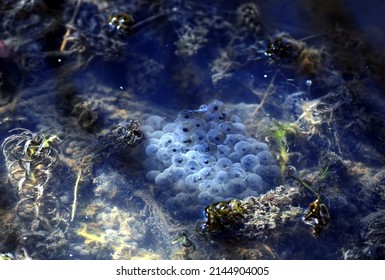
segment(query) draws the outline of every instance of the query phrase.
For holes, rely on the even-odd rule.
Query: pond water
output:
[[[385,189],[384,70],[384,1],[286,1],[206,1],[128,0],[106,1],[102,0],[30,1],[2,0],[0,5],[0,139],[2,146],[0,196],[0,259],[341,259],[385,259]]]

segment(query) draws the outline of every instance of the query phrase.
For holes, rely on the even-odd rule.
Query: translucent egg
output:
[[[154,144],[160,146],[160,140],[155,138],[146,138],[146,143],[147,145]]]
[[[197,159],[196,159],[199,164],[203,167],[210,166],[212,166],[216,161],[215,157],[212,156],[208,154],[200,154]]]
[[[243,167],[239,164],[233,164],[229,170],[229,177],[232,178],[242,178],[246,177],[246,172]]]
[[[177,126],[177,124],[175,123],[167,123],[162,129],[163,133],[173,133],[175,130]]]
[[[254,139],[250,140],[249,141],[250,145],[251,145],[252,152],[253,154],[257,154],[263,151],[268,151],[269,149],[267,144],[260,142]]]
[[[222,122],[224,123],[220,123],[218,127],[219,129],[220,130],[227,135],[228,134],[234,134],[234,124],[230,122]]]
[[[151,157],[156,157],[156,153],[157,153],[160,147],[160,146],[155,144],[151,144],[149,145],[145,148],[145,152],[146,156]]]
[[[240,117],[236,115],[233,114],[229,119],[230,122],[235,123],[241,123],[242,121]]]
[[[194,144],[207,143],[207,133],[200,129],[196,129],[198,130],[194,130],[191,134],[192,139]]]
[[[220,196],[224,195],[223,194],[223,188],[219,185],[215,184],[211,184],[209,188],[207,190],[209,195],[213,197]]]
[[[193,119],[196,117],[196,113],[192,110],[188,110],[187,109],[180,111],[178,114],[177,119],[176,117],[176,122],[188,120]]]
[[[186,178],[187,174],[184,168],[180,167],[171,166],[169,171],[169,176],[171,177],[171,181],[174,183],[179,182],[181,180],[185,181],[183,180]]]
[[[144,124],[150,126],[155,130],[161,130],[165,122],[165,119],[159,116],[155,115],[153,116],[151,116],[145,120]]]
[[[204,192],[199,193],[198,198],[198,203],[205,206],[211,204],[213,200],[212,196],[209,195],[207,191],[202,191]]]
[[[188,160],[184,167],[187,173],[189,174],[198,172],[202,168],[200,164],[197,161],[193,160]]]
[[[171,144],[175,142],[176,142],[176,136],[174,134],[170,133],[165,133],[160,139],[160,140],[159,144],[163,147],[167,147]]]
[[[246,141],[240,141],[234,145],[234,151],[241,157],[242,157],[248,154],[252,153],[252,147],[250,143]]]
[[[228,158],[222,157],[224,158],[219,158],[216,163],[215,166],[217,170],[224,170],[230,168],[233,164],[233,162]]]
[[[223,143],[226,137],[226,135],[221,130],[217,129],[210,129],[212,130],[208,131],[207,136],[208,140],[212,143],[218,145]]]
[[[272,154],[268,151],[263,151],[259,153],[258,152],[257,156],[261,165],[271,165],[275,163],[276,162]]]
[[[202,180],[202,183],[201,181],[198,187],[199,192],[206,191],[208,190],[213,183],[213,181],[208,179],[204,179],[206,180]]]
[[[255,167],[256,166],[260,164],[260,161],[258,157],[252,154],[248,154],[248,155],[243,156],[240,161],[241,164],[246,171],[248,171],[252,172]]]
[[[163,131],[159,130],[157,130],[151,133],[148,133],[146,136],[147,138],[151,138],[160,139],[163,135],[164,134]]]
[[[193,150],[200,153],[200,154],[204,154],[213,153],[216,151],[216,146],[212,144],[202,142],[204,143],[200,143],[193,146],[192,149]]]
[[[176,128],[175,129],[175,134],[178,136],[188,135],[190,134],[192,129],[192,125],[188,122],[183,122],[179,124],[178,124]]]
[[[194,150],[190,150],[188,151],[184,154],[187,158],[189,160],[196,160],[200,157],[201,153]]]
[[[233,148],[240,140],[241,142],[241,137],[240,137],[241,135],[234,134],[230,134],[228,135],[227,135],[225,140],[224,140],[223,144],[230,148]]]
[[[214,178],[215,174],[215,169],[212,167],[205,167],[200,170],[199,170],[198,174],[203,178],[206,179],[210,179]]]
[[[233,198],[237,196],[237,194],[239,194],[245,190],[246,190],[246,185],[240,180],[230,180],[228,184],[224,187],[224,193],[227,197],[231,197]]]
[[[241,123],[234,123],[233,126],[233,133],[238,134],[245,134],[247,130],[245,125]]]
[[[224,185],[229,181],[229,177],[228,172],[221,170],[217,172],[214,178],[214,182],[220,185]]]
[[[254,173],[258,174],[269,186],[276,186],[279,182],[281,178],[281,171],[279,167],[275,165],[266,166],[262,165],[259,165],[254,169]]]
[[[220,101],[216,100],[213,101],[207,105],[207,111],[203,114],[205,118],[211,121],[216,121],[223,122],[227,120],[231,117],[231,112],[227,109],[225,107],[224,103]]]
[[[180,167],[184,167],[186,164],[188,160],[186,156],[182,154],[177,154],[173,156],[172,155],[171,161],[174,166]]]
[[[160,161],[164,162],[170,160],[171,160],[172,155],[167,151],[167,148],[159,148],[157,152],[156,151],[156,156]]]
[[[206,122],[214,121],[215,122],[224,122],[230,119],[230,113],[227,111],[215,111],[211,112],[209,111],[205,113],[202,116]]]
[[[175,142],[177,143],[173,143],[169,145],[166,149],[167,149],[167,151],[171,157],[175,155],[179,154],[183,151],[184,145],[180,144],[182,143]]]
[[[150,182],[154,183],[155,181],[156,176],[161,173],[159,170],[152,170],[148,172],[147,171],[146,178],[149,182]]]
[[[229,159],[233,161],[234,162],[239,162],[240,160],[240,155],[238,153],[234,152],[233,152],[229,155]]]
[[[252,190],[255,191],[260,194],[264,192],[267,186],[266,187],[266,182],[264,182],[262,178],[258,175],[253,173],[251,173],[247,175],[245,181],[247,188]]]
[[[155,178],[155,184],[159,186],[169,186],[171,183],[170,177],[169,177],[167,173],[166,175],[167,171],[166,173],[162,172],[163,173],[159,173]]]
[[[183,135],[177,136],[177,140],[179,143],[183,143],[185,145],[189,147],[193,145],[194,144],[194,140],[192,136],[190,135],[192,134],[185,134],[187,135]]]
[[[231,149],[228,147],[224,145],[219,145],[217,146],[217,150],[216,157],[219,158],[224,157],[228,157],[231,153]]]
[[[203,180],[202,176],[199,176],[201,175],[194,173],[196,174],[191,174],[186,177],[185,180],[185,184],[188,190],[193,192],[194,191],[198,189],[199,185]]]
[[[154,128],[152,126],[148,125],[142,125],[141,124],[140,129],[147,137],[148,134],[153,132],[154,130]]]
[[[218,100],[214,100],[208,104],[207,107],[207,111],[210,112],[216,112],[221,111],[224,107],[224,103]]]
[[[206,120],[205,122],[203,119],[191,119],[189,123],[190,123],[190,126],[192,130],[197,130],[197,129],[201,130],[205,130],[207,126]]]

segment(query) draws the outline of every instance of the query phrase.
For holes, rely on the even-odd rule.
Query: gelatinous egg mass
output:
[[[224,103],[215,100],[208,104],[200,106],[199,110],[183,110],[179,112],[174,122],[168,122],[160,116],[149,116],[141,128],[146,136],[146,143],[144,153],[146,157],[145,166],[148,180],[156,185],[157,192],[164,200],[165,205],[177,216],[179,211],[185,212],[188,207],[192,214],[196,210],[202,209],[210,203],[231,199],[240,199],[265,192],[274,187],[281,176],[277,162],[266,144],[261,142],[250,136],[240,118],[227,109]]]

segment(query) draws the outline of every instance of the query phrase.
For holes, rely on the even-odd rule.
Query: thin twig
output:
[[[80,180],[82,174],[82,170],[80,169],[79,168],[78,174],[74,188],[74,195],[72,207],[71,218],[71,222],[73,221],[75,216],[77,204],[78,188]]]
[[[61,43],[60,51],[64,51],[67,43],[67,40],[71,32],[71,25],[72,27],[74,23],[79,10],[79,8],[82,2],[82,0],[77,0],[76,6],[74,12],[70,21],[68,24],[68,26],[65,34],[63,38],[62,45]]]
[[[274,85],[274,82],[277,75],[277,71],[274,75],[267,88],[260,103],[255,110],[253,114],[256,115],[258,112],[264,105],[267,99],[272,93]],[[255,91],[253,90],[252,90],[253,92]]]

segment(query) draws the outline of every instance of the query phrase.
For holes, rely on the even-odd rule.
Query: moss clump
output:
[[[234,199],[232,200],[219,202],[217,203],[213,203],[206,207],[205,213],[207,220],[202,226],[204,235],[206,235],[218,237],[219,236],[225,237],[225,234],[234,231],[238,229],[242,226],[243,220],[243,216],[245,212],[245,208],[241,204],[239,200]]]

